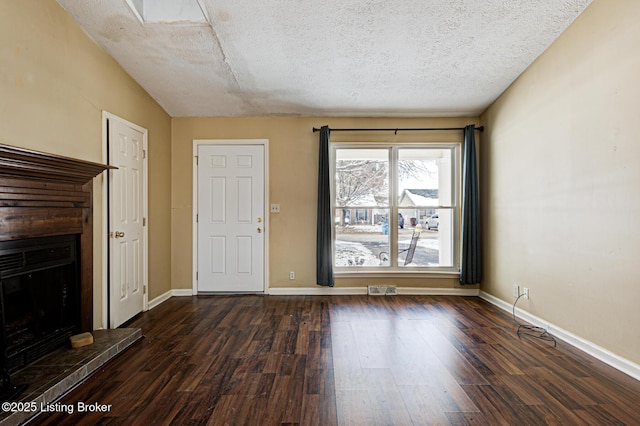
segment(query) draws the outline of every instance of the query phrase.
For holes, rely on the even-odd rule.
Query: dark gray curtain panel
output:
[[[477,284],[481,282],[482,274],[482,254],[480,220],[479,191],[477,163],[475,141],[475,125],[465,126],[464,133],[463,161],[462,202],[462,237],[460,283],[464,285]]]
[[[334,287],[332,244],[332,214],[330,192],[330,159],[329,144],[330,130],[328,126],[323,126],[320,131],[319,142],[318,198],[317,211],[317,250],[316,254],[317,262],[317,285]]]

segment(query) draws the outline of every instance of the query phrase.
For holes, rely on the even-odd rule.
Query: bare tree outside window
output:
[[[356,205],[360,202],[369,198],[373,195],[388,192],[388,170],[387,163],[382,161],[358,160],[342,160],[336,162],[336,201],[337,205],[342,206]]]
[[[383,204],[387,204],[388,184],[388,168],[386,162],[373,160],[342,160],[336,162],[336,204],[339,206],[345,206],[370,205],[377,195],[386,200]],[[343,227],[348,216],[344,208],[340,218],[340,225]]]

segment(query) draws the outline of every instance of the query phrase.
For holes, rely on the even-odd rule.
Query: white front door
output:
[[[145,279],[146,275],[145,266],[146,247],[143,217],[146,179],[142,132],[120,121],[111,119],[109,123],[109,164],[118,168],[110,171],[109,187],[110,293],[110,327],[115,328],[142,311],[144,307]]]
[[[197,249],[198,255],[197,274],[198,292],[264,292],[264,202],[264,145],[199,145],[198,150],[198,214]]]

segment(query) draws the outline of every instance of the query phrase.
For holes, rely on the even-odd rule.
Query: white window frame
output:
[[[386,149],[390,150],[389,161],[389,243],[390,253],[398,253],[398,212],[399,208],[397,174],[398,150],[403,149],[450,149],[452,153],[451,178],[452,190],[452,205],[434,207],[434,209],[441,208],[452,208],[453,230],[452,234],[453,242],[453,266],[437,266],[401,267],[393,262],[387,267],[335,267],[335,250],[335,224],[332,223],[332,235],[334,275],[338,277],[345,277],[354,276],[363,277],[396,276],[400,277],[415,276],[425,277],[434,276],[459,276],[460,271],[461,197],[462,144],[453,142],[433,143],[355,142],[336,142],[331,144],[330,156],[331,166],[330,180],[331,188],[331,204],[332,218],[336,209],[335,186],[335,171],[336,151],[342,149]]]

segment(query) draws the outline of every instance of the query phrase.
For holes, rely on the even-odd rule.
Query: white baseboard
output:
[[[318,287],[290,288],[269,288],[269,295],[367,295],[367,287],[330,287],[316,286]],[[450,288],[425,288],[403,287],[398,287],[397,290],[398,295],[433,295],[478,296],[480,291],[476,289]]]
[[[453,288],[424,288],[404,287],[400,287],[397,289],[399,295],[417,295],[440,296],[448,295],[453,296],[479,296],[479,289]]]
[[[640,365],[639,365],[608,350],[544,320],[523,310],[516,307],[515,315],[533,325],[540,326],[544,328],[553,336],[566,342],[603,362],[632,377],[637,380],[640,380]],[[479,297],[496,306],[512,314],[513,303],[512,305],[484,291],[480,291]]]
[[[358,295],[367,294],[367,287],[333,287],[318,286],[314,287],[309,287],[277,288],[271,287],[268,291],[269,295]]]
[[[171,289],[172,296],[181,297],[189,296],[193,296],[194,294],[192,289],[173,289],[172,291]]]
[[[167,300],[172,297],[172,291],[170,290],[159,296],[149,301],[147,306],[148,310],[150,310],[156,307]]]
[[[158,306],[172,297],[187,296],[192,296],[194,292],[190,289],[174,289],[168,291],[161,295],[153,299],[148,302],[148,311]]]

